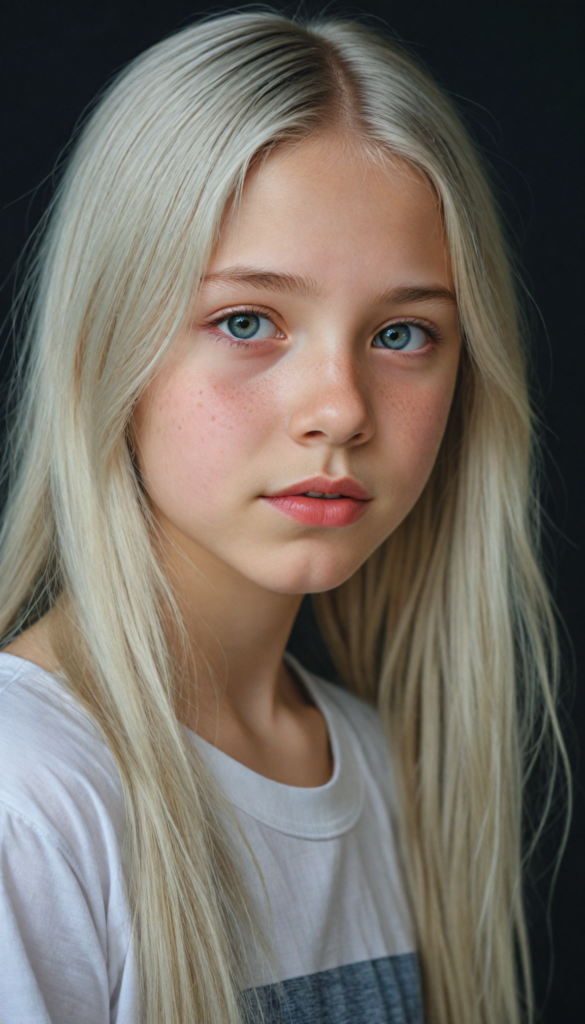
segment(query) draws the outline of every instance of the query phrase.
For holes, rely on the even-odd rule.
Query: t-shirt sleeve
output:
[[[66,850],[25,817],[0,804],[0,1021],[4,1024],[110,1024],[110,998],[105,937],[101,923],[94,920],[83,882]]]

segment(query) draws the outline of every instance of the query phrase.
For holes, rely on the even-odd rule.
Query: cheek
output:
[[[382,431],[384,448],[391,456],[393,474],[399,476],[405,507],[412,506],[420,494],[432,470],[445,429],[453,397],[454,381],[450,379],[439,383],[420,384],[414,389],[408,386],[395,388],[391,398],[386,401],[383,414],[384,426]]]
[[[251,393],[250,388],[229,387],[206,379],[200,374],[194,380],[175,379],[142,396],[147,413],[138,419],[137,442],[140,469],[153,500],[168,514],[168,506],[173,504],[193,510],[196,503],[205,498],[205,508],[211,509],[225,494],[225,481],[240,481],[245,484],[247,469],[258,450],[270,435],[273,424],[273,412],[262,396]]]

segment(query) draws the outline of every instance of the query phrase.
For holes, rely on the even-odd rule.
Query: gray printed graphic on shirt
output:
[[[416,954],[408,953],[360,962],[284,981],[280,985],[274,984],[248,990],[242,994],[246,1017],[251,1024],[259,1019],[257,1009],[258,1001],[263,1012],[265,1024],[423,1024],[423,1015],[418,966]]]

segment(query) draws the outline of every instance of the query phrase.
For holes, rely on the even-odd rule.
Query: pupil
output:
[[[392,325],[381,332],[380,338],[385,346],[394,349],[400,349],[405,348],[410,339],[411,331],[407,324],[400,325]]]
[[[230,317],[228,320],[228,326],[233,335],[241,339],[247,339],[251,337],[258,331],[260,324],[259,317],[253,314],[239,314]]]

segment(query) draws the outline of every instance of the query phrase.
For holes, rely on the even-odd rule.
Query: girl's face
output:
[[[346,580],[404,519],[423,490],[435,460],[450,409],[458,367],[460,340],[450,264],[437,199],[415,169],[397,160],[377,168],[336,136],[330,135],[272,155],[249,174],[240,205],[226,219],[203,286],[194,300],[189,324],[177,338],[165,363],[136,406],[134,423],[138,462],[161,529],[206,574],[228,570],[274,592],[297,594],[327,590]],[[338,498],[309,496],[329,493]]]

